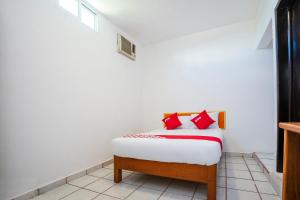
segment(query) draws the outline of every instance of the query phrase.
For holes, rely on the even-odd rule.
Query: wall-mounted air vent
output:
[[[136,56],[136,49],[135,44],[132,43],[124,37],[122,35],[118,34],[117,36],[117,40],[118,52],[124,55],[133,60],[135,60]]]

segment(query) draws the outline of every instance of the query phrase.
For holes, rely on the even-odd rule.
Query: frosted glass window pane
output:
[[[64,9],[68,11],[76,16],[78,16],[78,4],[77,0],[59,0],[59,5],[64,8]]]
[[[96,30],[95,24],[95,20],[96,14],[89,9],[87,8],[83,5],[81,7],[81,22],[85,24],[94,30]]]

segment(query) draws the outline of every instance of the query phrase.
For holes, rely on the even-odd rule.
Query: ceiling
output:
[[[251,19],[255,18],[258,6],[260,0],[86,0],[91,4],[113,23],[121,28],[142,43],[145,44],[153,43],[174,38],[191,33],[198,32]]]

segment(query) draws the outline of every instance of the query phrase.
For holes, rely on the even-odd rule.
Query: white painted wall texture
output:
[[[277,48],[276,41],[276,23],[275,10],[278,3],[278,0],[265,0],[260,2],[256,18],[256,40],[257,48],[264,48],[269,45],[268,43],[272,42],[273,54],[274,55],[276,55]],[[273,77],[274,85],[273,83],[274,97],[274,117],[273,115],[274,120],[273,129],[274,127],[273,137],[276,138],[275,143],[277,144],[277,131],[278,127],[277,120],[277,69],[276,71],[277,65],[277,57],[273,56],[273,62],[274,70]],[[277,149],[277,145],[273,146],[273,151],[271,152],[275,152],[274,157],[276,157]]]
[[[59,7],[56,0],[47,1],[33,0],[2,0],[0,8],[0,97],[0,200],[7,199],[94,165],[111,158],[111,138],[141,128],[140,116],[141,110],[141,74],[139,58],[134,62],[116,52],[116,35],[119,30],[104,18],[100,16],[99,33],[94,32],[71,14]]]
[[[272,36],[272,28],[275,26],[272,26],[275,20],[275,9],[278,2],[278,0],[262,0],[264,1],[260,1],[257,13],[256,19],[256,44],[257,48],[266,48],[264,47],[268,45],[268,42],[273,39]],[[277,45],[273,45],[274,47]],[[272,27],[267,27],[270,26]]]
[[[146,56],[143,75],[144,85],[143,91],[144,129],[161,128],[161,119],[164,112],[200,111],[204,109],[211,110],[225,110],[227,114],[227,127],[225,137],[225,151],[236,152],[273,152],[274,142],[274,74],[272,50],[256,50],[255,39],[255,23],[250,21],[190,35],[146,47],[144,52]]]

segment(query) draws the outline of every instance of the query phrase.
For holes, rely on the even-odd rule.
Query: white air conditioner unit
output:
[[[133,60],[135,60],[136,56],[136,48],[135,44],[132,43],[124,37],[122,35],[118,34],[117,36],[117,40],[118,52],[124,55]]]

